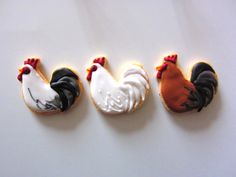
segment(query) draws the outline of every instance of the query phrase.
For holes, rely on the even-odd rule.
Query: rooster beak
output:
[[[22,73],[23,72],[23,68],[19,68],[21,69],[18,69],[19,73]]]
[[[90,72],[90,68],[86,68],[86,71],[89,72]]]
[[[162,70],[161,69],[161,66],[157,66],[156,69],[158,71]]]

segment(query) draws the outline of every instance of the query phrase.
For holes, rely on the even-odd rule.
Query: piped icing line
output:
[[[145,101],[148,92],[150,88],[148,75],[141,66],[134,64],[131,65],[127,68],[119,82],[115,80],[112,76],[104,67],[105,61],[107,60],[103,57],[93,60],[93,64],[88,71],[87,79],[90,83],[91,96],[97,108],[101,110],[102,112],[110,114],[118,114],[127,112],[131,112],[138,108]]]
[[[22,91],[24,100],[27,106],[31,109],[36,112],[52,112],[65,111],[69,109],[74,103],[77,98],[80,94],[80,88],[78,83],[79,79],[77,75],[73,71],[68,68],[62,68],[57,70],[53,72],[52,77],[50,82],[44,79],[43,75],[38,71],[38,65],[41,59],[33,58],[29,58],[24,61],[24,66],[18,71],[20,72],[17,78],[22,84]]]

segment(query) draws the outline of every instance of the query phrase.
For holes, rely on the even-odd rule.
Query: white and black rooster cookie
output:
[[[23,67],[19,70],[19,74],[17,78],[22,84],[22,91],[24,100],[27,106],[32,110],[36,112],[42,113],[57,112],[62,112],[68,110],[74,103],[80,94],[79,78],[73,71],[68,68],[62,68],[57,70],[53,72],[50,83],[47,81],[43,75],[38,69],[38,65],[40,60],[35,58],[28,58],[24,63]]]

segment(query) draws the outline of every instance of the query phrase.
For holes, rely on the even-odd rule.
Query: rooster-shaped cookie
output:
[[[143,103],[146,98],[148,92],[150,87],[149,84],[149,80],[147,74],[141,66],[133,64],[134,65],[130,65],[123,75],[123,76],[118,83],[107,70],[104,66],[106,59],[104,57],[95,59],[94,60],[92,65],[88,71],[87,80],[90,81],[90,86],[91,96],[95,104],[102,112],[110,114],[117,114],[134,111],[136,109]]]
[[[39,59],[29,58],[24,62],[24,66],[19,70],[18,80],[22,83],[22,91],[24,100],[27,106],[34,111],[39,112],[49,112],[64,111],[70,108],[80,93],[80,88],[78,82],[78,76],[74,72],[67,68],[62,68],[57,70],[53,72],[52,77],[50,83],[48,83],[38,69],[37,66],[39,63]]]
[[[197,63],[193,66],[190,81],[186,80],[180,70],[176,65],[177,55],[172,55],[164,58],[164,62],[161,66],[157,67],[158,72],[157,74],[157,78],[160,79],[160,94],[163,99],[165,105],[171,110],[175,112],[184,112],[196,109],[200,112],[203,107],[206,107],[212,100],[217,88],[218,83],[216,74],[213,68],[209,64],[202,62]]]

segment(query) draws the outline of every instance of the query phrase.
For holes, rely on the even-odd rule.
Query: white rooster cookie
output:
[[[72,106],[76,99],[80,94],[80,88],[78,82],[79,78],[74,72],[67,68],[62,68],[57,70],[53,72],[52,77],[50,83],[46,81],[38,69],[37,66],[39,62],[39,59],[29,58],[24,62],[24,66],[19,70],[19,74],[17,78],[22,84],[22,91],[24,100],[27,106],[33,111],[42,113],[47,112],[55,112],[60,111],[62,112],[68,109]]]
[[[138,108],[145,100],[147,95],[150,88],[148,76],[141,66],[134,64],[130,65],[123,75],[123,78],[118,82],[114,79],[110,73],[104,68],[105,61],[104,57],[100,58],[94,59],[93,63],[91,67],[88,71],[87,80],[90,81],[90,86],[91,96],[95,104],[102,112],[110,114],[118,114],[122,113],[131,112]]]

